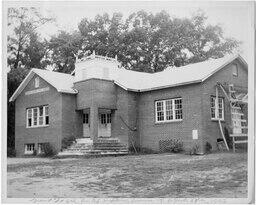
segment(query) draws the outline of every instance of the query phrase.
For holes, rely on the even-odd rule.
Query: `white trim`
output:
[[[41,73],[37,73],[36,69],[32,68],[28,74],[19,86],[15,91],[11,97],[10,96],[9,102],[15,101],[15,100],[18,96],[23,90],[33,77],[36,74],[43,79],[48,83],[55,88],[56,88],[57,91],[62,93],[77,94],[78,92],[78,91],[74,89],[74,91],[61,89],[58,88],[54,85],[48,80],[43,77],[43,76],[39,74]],[[51,72],[50,70],[49,72]]]
[[[162,123],[175,122],[182,121],[183,119],[183,112],[182,114],[182,118],[180,119],[176,119],[176,116],[175,111],[178,109],[175,109],[175,100],[181,100],[181,106],[182,104],[182,98],[180,97],[176,98],[172,98],[168,99],[160,100],[155,101],[155,123],[157,124]],[[166,101],[171,101],[172,105],[172,111],[173,119],[169,120],[166,119],[167,115],[166,117]],[[159,121],[157,117],[157,103],[159,102],[163,102],[163,114],[164,114],[163,116],[164,120]],[[182,106],[181,111],[183,108]]]
[[[214,121],[219,121],[217,120],[225,121],[224,116],[224,112],[225,114],[224,109],[224,101],[223,97],[218,97],[218,99],[221,99],[222,109],[222,118],[219,118],[219,115],[218,108],[219,110],[218,106],[216,108],[216,102],[217,104],[218,105],[218,103],[215,101],[217,101],[217,97],[215,96],[211,96],[210,102],[212,98],[216,98],[214,100],[214,104],[215,104],[213,108],[211,105],[210,110],[211,120]],[[214,112],[215,110],[214,114],[215,112],[215,116],[213,119],[212,114],[212,109],[215,109]]]
[[[35,144],[33,143],[29,143],[25,144],[24,150],[24,154],[29,154],[30,155],[34,153],[35,148]],[[30,148],[34,147],[33,148],[32,150],[28,150],[29,145],[30,146],[33,146]]]
[[[47,122],[45,120],[47,116],[49,117],[49,106],[47,105],[43,105],[43,115],[40,117],[43,117],[43,124],[41,125],[39,125],[39,117],[40,111],[39,107],[42,107],[40,106],[28,108],[26,110],[26,128],[34,128],[43,127],[47,127],[50,125],[45,123]],[[30,109],[32,113],[30,114],[32,115],[31,120],[31,126],[28,126],[28,112]],[[35,126],[34,124],[34,112],[35,108],[37,111],[37,122]],[[45,112],[46,107],[48,107],[48,115],[46,115]]]
[[[63,93],[76,94],[79,92],[75,89],[72,90],[74,91],[71,91],[63,89],[57,89],[58,92]]]
[[[34,75],[35,73],[33,71],[33,69],[32,69],[25,78],[15,91],[11,97],[10,96],[9,102],[10,102],[14,101],[17,97],[22,91],[28,83],[27,81],[30,81]]]
[[[216,69],[204,78],[202,79],[202,83],[203,82],[209,78],[211,76],[223,68],[227,65],[229,64],[236,59],[240,60],[242,64],[244,64],[247,69],[248,66],[244,59],[238,54],[237,55],[230,59],[225,63],[221,65],[218,69]]]

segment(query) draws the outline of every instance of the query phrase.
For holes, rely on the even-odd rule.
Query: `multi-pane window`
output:
[[[33,154],[33,153],[35,149],[35,144],[25,144],[25,154]]]
[[[44,113],[45,125],[49,125],[49,107],[48,106],[44,106]]]
[[[216,97],[213,97],[212,95],[211,100],[211,119],[217,119],[224,120],[224,103],[223,98],[220,98],[219,96],[218,101],[217,103]],[[217,104],[218,102],[218,109],[216,109],[217,105],[216,107]]]
[[[174,100],[175,110],[175,119],[182,119],[182,99],[176,99]]]
[[[83,123],[85,124],[89,124],[89,114],[88,113],[84,113],[83,116]]]
[[[156,121],[160,121],[158,122],[163,121],[164,121],[164,101],[160,101],[156,102]]]
[[[101,122],[101,124],[107,124],[111,123],[111,114],[109,113],[106,114],[106,113],[102,114],[100,116],[101,120],[100,118]]]
[[[49,107],[47,106],[38,106],[40,107],[28,108],[27,111],[27,127],[38,127],[42,126],[49,125]]]
[[[107,117],[107,123],[111,123],[111,114],[109,112],[106,117]]]
[[[156,122],[165,122],[178,120],[182,120],[182,98],[174,98],[176,99],[172,99],[157,101],[155,102],[156,118]]]

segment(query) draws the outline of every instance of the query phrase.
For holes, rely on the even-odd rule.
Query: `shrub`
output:
[[[51,157],[57,154],[55,149],[54,149],[50,143],[44,143],[42,146],[43,156],[47,157]]]
[[[34,150],[32,155],[35,156],[37,155],[37,150]]]
[[[194,144],[192,148],[191,146],[191,148],[186,150],[185,154],[194,155],[200,154],[199,153],[199,145],[198,144]]]
[[[16,157],[16,152],[14,148],[8,147],[7,148],[7,157]]]
[[[179,139],[169,139],[165,140],[160,140],[159,143],[159,148],[161,152],[172,152],[177,153],[183,151],[183,142]]]
[[[69,147],[70,145],[71,147],[71,144],[77,139],[73,136],[69,136],[71,137],[66,137],[62,139],[62,149],[65,149]]]
[[[212,152],[211,151],[212,149],[212,145],[208,142],[206,142],[205,147],[206,153]]]

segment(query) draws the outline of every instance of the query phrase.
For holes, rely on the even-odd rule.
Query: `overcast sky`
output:
[[[98,14],[108,13],[110,15],[115,12],[121,12],[126,17],[133,12],[143,10],[154,13],[164,10],[168,12],[171,16],[178,17],[189,17],[199,9],[204,11],[208,17],[208,23],[213,24],[220,24],[224,31],[224,36],[229,37],[233,37],[243,42],[241,49],[242,51],[242,56],[247,59],[248,55],[248,47],[250,46],[249,37],[250,27],[253,25],[252,20],[252,16],[250,12],[250,8],[253,2],[233,1],[224,2],[218,1],[205,2],[187,1],[173,2],[175,1],[163,1],[159,2],[155,1],[129,1],[131,2],[123,1],[114,1],[110,2],[106,1],[101,2],[97,1],[91,2],[87,1],[79,2],[44,2],[33,6],[39,6],[42,12],[49,13],[57,18],[56,24],[45,27],[40,29],[41,34],[45,37],[55,34],[62,29],[67,31],[71,31],[77,29],[77,26],[81,19],[85,17],[92,19]],[[21,5],[26,6],[24,2]]]

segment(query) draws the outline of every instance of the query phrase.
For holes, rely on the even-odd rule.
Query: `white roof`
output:
[[[23,90],[27,85],[34,75],[36,74],[42,78],[51,85],[55,88],[56,88],[58,92],[74,94],[78,93],[77,92],[73,87],[74,77],[69,74],[67,74],[51,71],[46,70],[38,69],[33,68],[19,86],[9,100],[10,102],[15,100],[18,96]]]
[[[160,89],[168,87],[173,87],[187,84],[203,82],[212,75],[236,59],[238,59],[247,69],[247,64],[244,60],[240,55],[236,55],[217,59],[213,59],[199,63],[191,64],[185,66],[179,67],[169,67],[162,72],[154,73],[146,73],[127,70],[123,68],[116,68],[111,70],[117,75],[113,75],[113,82],[126,90],[129,90],[139,92],[154,90]],[[73,87],[75,81],[75,77],[70,74],[65,74],[57,72],[50,71],[38,69],[32,69],[10,99],[10,101],[14,101],[17,97],[22,91],[28,83],[35,73],[45,80],[50,84],[57,89],[58,92],[68,93],[72,94],[76,94],[78,92]]]
[[[199,63],[191,64],[185,66],[179,67],[169,67],[162,72],[154,73],[143,73],[132,71],[122,69],[118,78],[113,80],[115,83],[127,89],[127,90],[140,91],[140,92],[152,90],[159,89],[167,87],[171,87],[188,84],[206,81],[205,80],[209,77],[236,59],[237,59],[241,62],[247,67],[246,63],[240,55],[236,55],[217,59],[213,59]]]
[[[78,92],[74,89],[73,88],[74,76],[71,76],[73,75],[57,72],[51,71],[39,69],[32,69],[35,73],[45,80],[54,87],[60,92],[69,93],[74,94]]]

